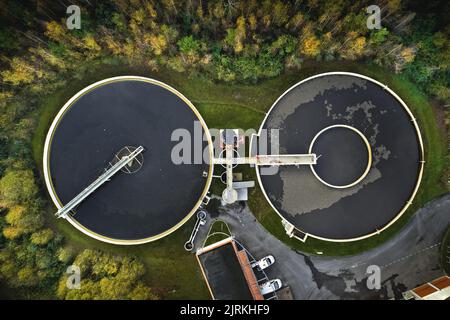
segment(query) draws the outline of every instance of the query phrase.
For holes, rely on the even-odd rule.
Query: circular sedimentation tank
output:
[[[302,233],[323,240],[343,242],[363,239],[380,233],[400,218],[410,205],[418,189],[423,172],[424,160],[423,144],[418,125],[406,104],[388,87],[366,76],[343,72],[333,72],[313,76],[298,83],[286,91],[273,105],[267,114],[260,128],[259,135],[269,131],[268,147],[279,140],[279,154],[299,154],[316,153],[317,163],[310,166],[281,166],[276,170],[264,171],[262,166],[256,167],[259,182],[266,198],[280,217]],[[270,134],[271,130],[279,130],[277,135]],[[269,147],[267,154],[273,153]]]
[[[54,203],[60,209],[121,158],[139,146],[143,146],[146,150],[119,173],[115,175],[76,207],[73,213],[67,216],[67,220],[78,229],[96,239],[115,244],[140,244],[158,239],[176,230],[192,216],[200,206],[209,189],[212,177],[212,141],[207,127],[200,114],[189,100],[173,88],[161,82],[147,78],[131,76],[123,76],[103,80],[93,84],[79,92],[66,103],[57,115],[49,130],[44,149],[44,171],[47,188]],[[191,136],[190,154],[194,154],[194,136],[200,134],[202,150],[206,150],[202,159],[191,159],[182,164],[174,163],[172,152],[179,141],[171,136],[175,131]]]

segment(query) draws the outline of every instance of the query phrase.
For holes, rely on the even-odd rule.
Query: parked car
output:
[[[282,283],[280,279],[272,279],[274,280],[270,280],[260,286],[260,290],[262,295],[266,295],[267,294],[272,293],[278,290],[282,287]]]
[[[258,271],[264,270],[273,264],[274,264],[275,260],[275,258],[271,255],[269,255],[253,263],[251,266],[254,268],[256,267]]]

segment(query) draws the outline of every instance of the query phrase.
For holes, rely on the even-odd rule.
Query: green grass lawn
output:
[[[215,220],[211,226],[207,236],[207,238],[204,244],[204,246],[206,246],[210,245],[227,238],[231,236],[232,234],[230,229],[226,222],[225,222],[221,220]]]
[[[217,84],[200,77],[193,77],[167,70],[157,72],[145,71],[145,68],[133,68],[125,66],[103,66],[94,68],[80,80],[70,82],[60,91],[52,94],[42,100],[39,116],[39,123],[32,141],[33,154],[42,178],[42,153],[46,134],[53,118],[66,101],[77,92],[89,84],[108,77],[133,74],[150,77],[163,81],[176,88],[196,105],[210,128],[227,128],[258,129],[266,112],[277,98],[288,88],[295,83],[313,74],[330,71],[350,71],[364,74],[387,84],[398,93],[411,109],[417,118],[424,138],[427,160],[424,177],[419,193],[413,206],[395,225],[379,236],[353,243],[337,244],[310,239],[305,244],[286,236],[279,217],[270,207],[257,186],[251,192],[249,206],[266,229],[294,249],[312,253],[320,251],[330,255],[342,255],[355,253],[378,245],[400,230],[415,210],[428,201],[444,192],[439,180],[445,164],[446,144],[442,133],[437,126],[431,105],[415,86],[405,79],[377,67],[352,63],[332,62],[334,63],[309,63],[299,72],[289,72],[275,78],[263,81],[256,85],[230,84]],[[146,277],[148,282],[162,298],[171,299],[183,298],[208,299],[209,294],[201,275],[193,254],[185,252],[182,245],[188,239],[194,222],[193,220],[168,237],[149,244],[124,247],[106,244],[88,237],[78,231],[65,221],[56,220],[53,215],[54,208],[49,206],[47,221],[53,228],[65,236],[66,242],[78,249],[90,248],[98,249],[117,254],[130,254],[138,256],[145,264],[147,269]],[[254,170],[247,166],[238,168],[247,178],[257,180]],[[216,182],[213,190],[220,190]],[[43,191],[45,185],[41,183]]]

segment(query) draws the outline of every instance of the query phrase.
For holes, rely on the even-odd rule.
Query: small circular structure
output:
[[[135,173],[141,169],[144,163],[144,158],[142,153],[141,153],[134,159],[121,169],[121,172],[130,174]],[[129,156],[132,152],[136,150],[138,148],[131,146],[127,146],[123,148],[114,156],[114,158],[110,163],[111,167],[112,166],[122,159],[124,157]]]
[[[60,209],[124,156],[128,155],[139,145],[145,150],[76,207],[73,214],[69,214],[66,219],[79,230],[98,240],[121,245],[140,244],[156,240],[169,234],[181,226],[197,211],[208,191],[212,178],[212,140],[207,127],[198,111],[186,97],[166,84],[153,79],[133,76],[124,76],[106,79],[93,84],[80,91],[67,102],[56,116],[49,130],[44,149],[44,172],[47,188],[54,203]],[[196,147],[200,147],[205,157],[196,157]],[[192,154],[191,159],[185,159],[184,154]]]
[[[237,191],[235,189],[231,188],[225,188],[222,193],[222,198],[226,204],[231,204],[237,201],[238,197]]]
[[[309,153],[318,155],[317,164],[309,166],[313,173],[320,182],[330,187],[340,189],[352,187],[360,182],[369,172],[372,162],[372,153],[370,145],[365,136],[357,129],[350,126],[338,124],[327,127],[321,130],[313,139],[309,148]]]
[[[280,166],[272,170],[260,165],[256,166],[257,177],[265,196],[273,208],[286,223],[286,229],[292,232],[291,225],[300,234],[328,241],[342,242],[359,240],[377,235],[398,220],[411,204],[420,184],[424,166],[424,155],[422,139],[416,120],[402,99],[385,85],[373,79],[359,74],[343,72],[331,72],[310,77],[298,83],[286,91],[271,107],[259,130],[259,137],[268,132],[267,145],[267,154],[305,154],[313,152],[318,156],[317,164],[309,166]],[[279,151],[270,149],[272,145],[278,145]]]
[[[194,246],[193,242],[186,242],[184,245],[184,249],[187,251],[191,251],[192,250]]]
[[[205,211],[201,210],[202,211],[198,211],[196,217],[197,215],[197,219],[203,220],[207,218],[206,217],[207,215]]]
[[[219,157],[221,159],[222,159],[226,157],[226,149],[224,149],[220,152]],[[240,156],[237,150],[235,149],[233,149],[233,158],[239,158]],[[221,164],[222,167],[225,168],[228,166],[225,164]],[[233,164],[232,167],[235,168],[237,167],[237,164]]]

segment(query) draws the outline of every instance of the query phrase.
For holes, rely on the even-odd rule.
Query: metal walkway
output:
[[[72,210],[84,200],[112,177],[141,153],[144,151],[144,147],[140,146],[128,155],[123,157],[116,163],[112,167],[107,170],[99,177],[85,189],[75,197],[55,214],[59,218],[67,218],[68,213]]]
[[[235,165],[248,164],[264,166],[290,166],[311,165],[315,165],[317,162],[317,158],[316,154],[295,154],[273,155],[257,155],[253,157],[240,157],[236,158],[232,157],[228,157],[228,153],[226,158],[214,158],[214,164]]]
[[[250,157],[234,157],[234,151],[235,153],[234,145],[230,144],[225,144],[225,157],[214,158],[212,163],[226,166],[226,183],[227,187],[223,190],[222,199],[226,204],[232,204],[238,200],[238,193],[234,187],[233,189],[233,170],[235,166],[245,164],[265,166],[292,166],[315,165],[318,158],[316,154],[295,154],[273,155],[257,155]]]

